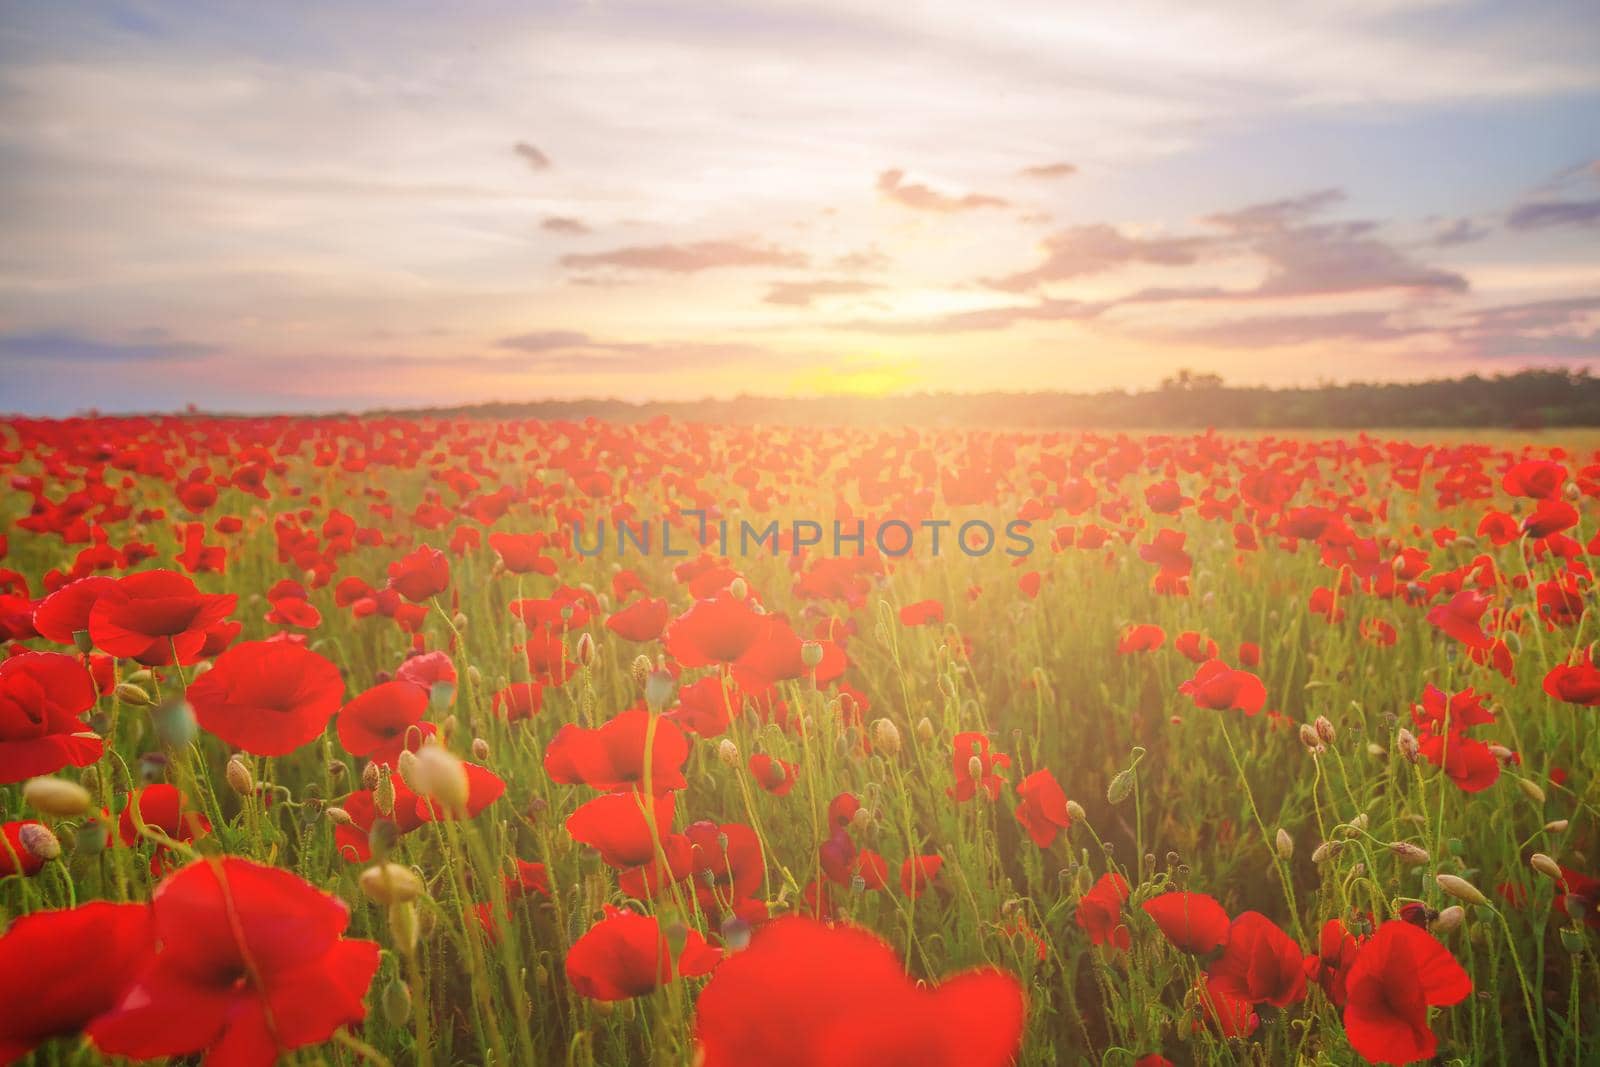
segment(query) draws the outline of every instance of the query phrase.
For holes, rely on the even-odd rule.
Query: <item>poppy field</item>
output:
[[[0,423],[4,532],[0,545],[0,1063],[687,1064],[720,1067],[1442,1063],[1600,1064],[1600,693],[1593,560],[1600,551],[1600,441],[1585,436],[1476,442],[1403,435],[1066,433],[404,418],[190,418],[38,419]]]

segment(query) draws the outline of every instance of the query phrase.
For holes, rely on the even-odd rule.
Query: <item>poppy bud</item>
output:
[[[73,644],[80,653],[87,654],[93,649],[93,641],[88,630],[78,630],[73,632],[72,636]]]
[[[737,745],[732,739],[724,738],[719,742],[717,749],[717,755],[720,762],[730,767],[737,767],[739,760],[739,754]]]
[[[236,753],[228,761],[225,768],[225,781],[237,796],[244,797],[252,795],[255,787],[252,773],[242,757]]]
[[[1505,746],[1491,742],[1488,746],[1489,751],[1502,766],[1509,766],[1513,761],[1515,754],[1512,750]]]
[[[478,737],[473,740],[471,747],[471,751],[474,759],[480,763],[488,760],[490,753],[490,748],[488,742],[483,737]]]
[[[1446,894],[1464,902],[1480,905],[1486,905],[1489,901],[1475,886],[1460,877],[1449,874],[1438,874],[1435,879],[1438,885]]]
[[[391,774],[387,765],[381,765],[377,775],[377,782],[373,789],[374,797],[374,805],[377,811],[386,818],[393,815],[396,798],[396,792]],[[401,761],[403,767],[405,764],[404,757],[412,754],[404,751]],[[415,763],[414,756],[411,762]]]
[[[1569,502],[1574,502],[1578,501],[1581,495],[1581,491],[1578,485],[1574,482],[1568,482],[1564,489],[1564,495]]]
[[[932,741],[935,735],[935,731],[933,725],[927,716],[920,718],[916,725],[916,735],[921,742],[928,743]]]
[[[800,653],[802,662],[808,669],[815,669],[820,665],[823,659],[824,651],[820,643],[813,641],[802,642]]]
[[[1312,754],[1317,754],[1324,751],[1324,746],[1314,727],[1307,723],[1301,723],[1299,730],[1299,739],[1302,745]]]
[[[416,949],[420,930],[417,910],[414,904],[408,901],[388,907],[388,925],[397,947],[402,953],[408,956],[412,955]]]
[[[1367,745],[1367,751],[1370,756],[1377,758],[1382,758],[1387,755],[1387,751],[1382,745],[1370,741]]]
[[[1319,738],[1323,743],[1331,745],[1336,739],[1336,730],[1331,721],[1325,716],[1319,716],[1314,721],[1314,728]]]
[[[1433,931],[1440,934],[1447,934],[1460,927],[1465,918],[1465,911],[1460,905],[1452,905],[1441,910],[1432,924]]]
[[[60,841],[49,828],[39,823],[27,823],[18,830],[18,838],[25,852],[42,861],[50,861],[59,857],[61,850]]]
[[[1402,728],[1397,732],[1396,745],[1401,755],[1409,762],[1415,764],[1419,757],[1419,745],[1415,736],[1408,729]]]
[[[1275,850],[1280,859],[1287,860],[1292,858],[1294,851],[1294,842],[1292,836],[1281,826],[1277,831],[1275,838]]]
[[[652,663],[647,655],[640,654],[631,662],[630,671],[636,686],[643,687],[652,669]]]
[[[588,667],[594,662],[596,654],[595,644],[591,634],[586,631],[578,637],[575,650],[575,657],[581,666]]]
[[[89,809],[91,802],[90,794],[81,786],[68,780],[55,777],[35,777],[24,783],[22,793],[25,803],[42,814],[60,817],[73,817],[82,814]]]
[[[336,825],[343,826],[353,825],[353,820],[347,810],[338,806],[330,806],[323,810],[325,816]]]
[[[346,764],[338,760],[330,760],[326,766],[326,772],[330,778],[335,780],[343,778],[348,772],[348,768]]]
[[[873,738],[875,747],[886,756],[892,757],[898,754],[901,748],[901,739],[898,729],[892,721],[886,718],[881,718],[874,721]]]
[[[969,777],[976,779],[981,778],[983,770],[983,763],[981,758],[975,754],[969,757],[967,768]]]
[[[1583,953],[1585,946],[1584,934],[1582,930],[1574,927],[1561,927],[1560,932],[1560,938],[1563,948],[1570,954],[1577,956]],[[1569,911],[1572,910],[1569,904]]]
[[[363,769],[361,777],[363,788],[369,791],[375,790],[379,782],[380,776],[380,764],[369,762]]]
[[[408,749],[400,752],[395,767],[402,782],[414,793],[422,793],[417,776],[417,769],[418,759],[416,753]]]
[[[728,591],[736,600],[744,600],[748,593],[748,584],[742,576],[733,578],[728,587]]]
[[[1530,866],[1536,871],[1557,882],[1561,882],[1563,878],[1560,867],[1550,856],[1542,853],[1535,853],[1529,858]]]
[[[858,832],[863,832],[869,829],[872,823],[873,814],[871,810],[865,807],[860,807],[853,814],[850,820],[850,828]]]
[[[465,767],[454,755],[440,745],[428,743],[417,755],[417,779],[423,788],[415,790],[421,795],[435,798],[450,812],[465,810],[470,793],[470,784]]]
[[[1564,833],[1568,828],[1569,824],[1569,820],[1565,819],[1559,819],[1546,823],[1543,829],[1547,832],[1552,833]]]
[[[152,702],[152,698],[146,690],[130,682],[121,682],[114,687],[113,694],[118,701],[133,706],[149,706]]]
[[[424,893],[423,881],[411,868],[388,862],[381,862],[364,869],[359,877],[360,887],[365,895],[375,903],[386,906],[413,901]]]
[[[1084,820],[1086,817],[1086,813],[1080,803],[1075,800],[1067,800],[1066,809],[1070,818],[1075,821]]]
[[[1542,805],[1545,800],[1545,794],[1541,787],[1529,779],[1518,777],[1516,781],[1519,788],[1528,798],[1536,804]]]
[[[1420,847],[1408,842],[1400,841],[1394,841],[1389,846],[1390,851],[1403,863],[1409,866],[1422,866],[1427,864],[1430,859],[1428,852]]]
[[[1115,805],[1122,803],[1132,794],[1135,784],[1135,777],[1132,769],[1124,769],[1113,777],[1108,787],[1106,796],[1108,803]]]
[[[452,619],[453,628],[457,631],[464,631],[468,626],[468,618],[465,614],[458,611],[454,615]]]
[[[197,735],[198,729],[192,709],[186,701],[179,699],[164,706],[155,713],[154,720],[158,735],[163,745],[171,749],[185,748]]]
[[[1520,654],[1523,651],[1522,640],[1519,634],[1512,630],[1507,630],[1503,632],[1502,639],[1506,645],[1508,650],[1514,655]]]
[[[1312,854],[1312,863],[1320,865],[1336,857],[1343,851],[1344,845],[1342,841],[1330,840],[1319,844]]]
[[[409,988],[403,980],[396,976],[384,988],[381,995],[381,1009],[385,1020],[390,1026],[398,1028],[408,1026],[412,1016],[412,1000]]]
[[[466,672],[469,681],[475,690],[482,688],[482,672],[474,665],[469,665]]]

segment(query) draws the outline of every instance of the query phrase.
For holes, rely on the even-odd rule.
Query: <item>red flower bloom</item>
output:
[[[368,757],[372,762],[393,765],[398,761],[400,752],[409,747],[414,751],[424,738],[437,732],[435,724],[423,721],[429,703],[427,691],[405,681],[390,681],[369,689],[344,705],[339,713],[336,726],[341,745],[353,756]],[[412,727],[416,727],[415,742],[409,742]]]
[[[677,978],[710,974],[721,959],[721,953],[709,945],[698,931],[687,931],[682,949],[675,956],[657,918],[606,905],[606,915],[570,947],[565,962],[566,973],[574,988],[582,995],[598,1001],[615,1001],[644,995]]]
[[[1169,892],[1146,901],[1142,906],[1173,945],[1183,951],[1203,956],[1223,946],[1228,939],[1231,924],[1227,913],[1212,896],[1190,892]]]
[[[909,858],[903,862],[900,873],[900,883],[902,891],[905,895],[914,899],[919,897],[936,881],[944,861],[940,855],[922,855]]]
[[[364,789],[353,792],[343,798],[340,805],[351,818],[351,825],[337,824],[334,833],[335,845],[341,856],[351,862],[363,862],[371,858],[370,835],[375,822],[384,821],[394,826],[398,836],[419,828],[425,820],[418,814],[418,797],[395,775],[391,780],[395,791],[395,799],[391,814],[385,817],[378,812],[373,792]]]
[[[461,765],[467,779],[468,795],[464,809],[458,812],[447,811],[430,796],[418,796],[415,802],[417,817],[423,822],[474,818],[505,793],[505,781],[485,767],[463,761]]]
[[[1130,894],[1127,882],[1120,874],[1108,873],[1101,876],[1090,890],[1081,897],[1075,912],[1075,923],[1088,934],[1092,944],[1109,944],[1124,951],[1131,945],[1131,935],[1122,917],[1122,908]]]
[[[1008,974],[987,968],[964,972],[930,988],[917,985],[903,972],[896,952],[870,932],[850,927],[830,928],[806,918],[788,917],[760,929],[747,949],[724,960],[700,995],[693,1032],[704,1054],[703,1067],[740,1067],[758,1062],[766,1067],[882,1067],[887,1064],[916,1064],[920,1067],[1000,1067],[1011,1062],[1019,1050],[1026,1009],[1020,984]]]
[[[566,821],[565,827],[574,840],[597,850],[606,863],[616,868],[630,868],[652,863],[656,858],[658,841],[670,832],[674,815],[675,799],[672,793],[659,794],[649,800],[654,826],[646,813],[647,798],[638,793],[624,792],[603,795],[578,807]]]
[[[1542,499],[1536,506],[1533,512],[1523,520],[1522,529],[1530,538],[1539,539],[1564,531],[1576,525],[1579,520],[1579,513],[1575,507],[1563,500],[1557,499]]]
[[[533,573],[552,575],[558,571],[556,562],[544,554],[546,535],[542,533],[522,534],[497,532],[489,534],[488,543],[499,556],[507,571],[514,574]]]
[[[133,846],[141,839],[133,817],[135,805],[142,822],[147,826],[157,829],[175,841],[189,842],[210,832],[211,824],[203,813],[190,806],[177,787],[164,783],[157,783],[139,790],[120,814],[118,824],[118,835],[123,845]]]
[[[1559,887],[1561,891],[1555,902],[1558,909],[1569,918],[1582,922],[1591,929],[1600,929],[1600,880],[1562,866]]]
[[[657,793],[687,788],[682,769],[689,755],[689,739],[676,724],[642,708],[624,711],[594,730],[571,724],[564,725],[547,746],[543,766],[553,781],[564,784],[583,784],[606,792],[645,788],[647,763],[650,791]],[[648,761],[646,757],[647,743],[651,747]]]
[[[1195,631],[1182,631],[1175,640],[1174,648],[1181,654],[1193,662],[1202,663],[1217,656],[1218,646],[1215,641],[1207,638]]]
[[[150,904],[160,950],[112,1011],[91,1023],[88,1034],[103,1052],[144,1059],[204,1052],[216,1063],[271,1064],[284,1052],[326,1040],[339,1028],[365,1018],[363,1001],[380,961],[376,942],[341,937],[349,918],[347,905],[287,872],[236,858],[195,862],[160,883]]]
[[[1011,765],[1010,756],[998,753],[990,754],[988,736],[977,732],[964,732],[956,735],[953,741],[952,767],[957,784],[947,792],[960,803],[972,799],[981,785],[991,801],[998,800],[1002,779],[994,772],[996,768],[1007,768]]]
[[[945,617],[943,604],[937,600],[925,600],[903,606],[899,612],[899,621],[906,626],[921,626],[943,622]]]
[[[237,596],[201,594],[190,579],[172,570],[152,570],[122,577],[113,588],[102,590],[89,610],[88,629],[95,646],[105,653],[121,658],[132,658],[145,665],[190,664],[198,660],[207,642],[207,631],[222,621],[236,608]]]
[[[75,1034],[116,1005],[138,969],[145,964],[154,946],[148,905],[96,901],[75,908],[37,912],[18,918],[0,939],[0,1001],[6,1008],[0,1015],[0,1063],[12,1063],[49,1038]]]
[[[1447,603],[1435,607],[1428,613],[1427,620],[1438,629],[1470,648],[1485,649],[1491,646],[1492,640],[1481,628],[1481,619],[1491,605],[1490,597],[1476,590],[1464,589],[1455,594]]]
[[[1588,707],[1600,707],[1600,668],[1595,665],[1587,652],[1576,663],[1555,665],[1547,674],[1543,683],[1543,690],[1556,700]]]
[[[412,603],[422,603],[443,592],[450,586],[450,571],[448,558],[444,553],[424,544],[403,558],[390,563],[388,567],[388,587]]]
[[[606,622],[606,627],[628,641],[643,642],[653,640],[661,635],[669,615],[669,608],[666,599],[649,599],[641,598],[625,608],[611,615]]]
[[[1319,935],[1319,951],[1317,957],[1307,957],[1308,976],[1317,981],[1330,1001],[1336,1008],[1343,1009],[1347,998],[1347,982],[1350,969],[1356,957],[1362,940],[1349,932],[1342,921],[1333,919],[1325,923]]]
[[[95,603],[104,592],[117,586],[116,579],[103,576],[90,576],[67,583],[43,599],[34,609],[32,617],[34,630],[41,636],[57,644],[72,646],[76,644],[78,634],[87,634],[89,626],[89,615]]]
[[[1502,481],[1502,487],[1509,495],[1539,499],[1548,499],[1559,493],[1568,476],[1567,470],[1561,464],[1547,460],[1525,460],[1514,465],[1508,469]]]
[[[1070,823],[1065,793],[1048,768],[1026,775],[1015,787],[1020,800],[1014,815],[1038,847],[1047,848]]]
[[[752,776],[762,789],[775,796],[785,796],[791,792],[798,780],[798,767],[794,763],[774,758],[764,753],[758,753],[749,759],[749,769]]]
[[[1265,1002],[1282,1007],[1304,998],[1306,984],[1305,955],[1292,938],[1260,912],[1246,911],[1232,920],[1223,954],[1208,967],[1206,977],[1208,990],[1223,997],[1255,1004]]]
[[[24,653],[0,662],[0,785],[54,772],[66,766],[84,766],[99,760],[104,748],[102,739],[83,722],[81,716],[92,708],[97,698],[96,687],[83,665],[70,656],[57,653]]]
[[[1452,730],[1448,735],[1435,734],[1419,739],[1418,750],[1423,757],[1436,766],[1442,767],[1446,775],[1462,790],[1471,793],[1479,792],[1493,785],[1501,773],[1501,765],[1486,743],[1467,737],[1459,731]]]
[[[256,755],[275,756],[287,754],[320,736],[343,700],[344,684],[338,668],[326,658],[297,645],[284,642],[248,642],[236,646],[219,656],[212,669],[191,684],[186,695],[200,726],[230,744]]]
[[[1347,998],[1342,1014],[1351,1046],[1370,1063],[1403,1064],[1433,1058],[1438,1041],[1428,1025],[1428,1008],[1456,1004],[1472,993],[1472,981],[1450,952],[1426,931],[1403,921],[1385,922],[1359,949],[1346,977]]]
[[[1165,633],[1159,625],[1147,624],[1129,625],[1122,633],[1118,641],[1117,650],[1119,654],[1153,651],[1161,648],[1166,639]]]
[[[509,685],[493,694],[492,705],[494,713],[509,722],[515,722],[531,718],[542,710],[543,687],[537,683],[528,682]]]
[[[1178,692],[1190,695],[1196,707],[1218,710],[1239,710],[1253,716],[1265,705],[1266,691],[1259,677],[1247,671],[1231,669],[1221,659],[1211,659],[1201,666],[1193,678],[1180,684]]]

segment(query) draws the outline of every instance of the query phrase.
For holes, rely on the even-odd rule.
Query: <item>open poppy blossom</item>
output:
[[[693,1032],[702,1052],[704,1067],[737,1067],[758,1062],[771,1067],[874,1067],[885,1064],[918,1064],[927,1067],[999,1067],[1011,1063],[1018,1050],[1025,1017],[1025,1002],[1020,984],[1008,974],[987,968],[960,973],[932,986],[920,986],[904,973],[898,953],[869,932],[851,927],[829,928],[809,919],[788,916],[757,930],[748,949],[723,960],[697,1001]]]
[[[593,730],[572,724],[564,725],[547,747],[543,766],[553,781],[565,784],[582,784],[605,792],[649,787],[655,793],[685,789],[683,767],[689,755],[689,740],[676,724],[645,709],[623,711]]]
[[[324,657],[294,644],[279,642],[248,642],[236,646],[219,656],[211,669],[191,684],[186,695],[200,726],[230,744],[258,756],[283,756],[319,737],[341,704],[345,684],[337,667]]]
[[[953,738],[952,767],[956,785],[949,790],[951,796],[959,802],[970,800],[982,789],[991,801],[998,799],[1002,781],[995,769],[1010,767],[1011,761],[1008,755],[990,752],[990,740],[985,734],[974,732],[963,732]]]
[[[112,656],[135,659],[143,665],[192,664],[200,658],[212,628],[225,620],[234,609],[238,598],[235,594],[203,595],[189,578],[169,570],[152,570],[125,576],[97,595],[89,611],[87,629],[95,647]]]
[[[88,1034],[102,1052],[142,1059],[205,1052],[214,1062],[271,1064],[284,1052],[327,1040],[337,1029],[365,1018],[365,997],[379,963],[377,943],[341,937],[349,919],[347,905],[288,872],[232,857],[197,861],[165,879],[152,894],[150,909],[159,950],[111,1009],[88,1025]]]
[[[1120,874],[1109,872],[1100,877],[1089,891],[1081,897],[1075,911],[1075,923],[1087,933],[1092,945],[1107,945],[1127,951],[1131,944],[1131,934],[1123,918],[1122,909],[1130,894],[1127,882]]]
[[[345,704],[339,712],[336,726],[340,743],[350,755],[369,758],[373,763],[396,764],[401,751],[410,748],[414,751],[425,738],[437,732],[437,726],[422,719],[429,707],[428,692],[410,682],[395,680],[375,686]]]
[[[1047,849],[1060,833],[1070,825],[1071,820],[1067,810],[1067,797],[1049,769],[1041,769],[1026,776],[1017,783],[1016,791],[1020,800],[1014,814],[1036,846]]]
[[[649,798],[635,792],[620,792],[602,795],[579,806],[565,822],[566,829],[574,840],[597,850],[606,863],[616,868],[632,868],[654,862],[659,839],[670,832],[674,815],[675,794],[662,793]]]
[[[1249,672],[1230,668],[1221,659],[1211,659],[1202,664],[1193,678],[1180,684],[1177,691],[1190,696],[1196,707],[1218,710],[1240,710],[1251,716],[1264,708],[1266,697],[1265,688],[1259,677]]]
[[[1206,972],[1207,989],[1224,1001],[1235,1000],[1254,1005],[1264,1003],[1282,1007],[1304,998],[1306,982],[1305,954],[1290,936],[1260,912],[1245,911],[1231,921],[1222,955],[1210,964]]]
[[[645,599],[641,598],[607,618],[606,627],[624,639],[634,642],[652,641],[661,635],[670,614],[666,599]]]
[[[450,569],[448,556],[424,543],[406,556],[389,564],[388,571],[388,587],[413,604],[425,602],[447,590],[450,582]]]
[[[1178,949],[1197,955],[1206,955],[1223,946],[1229,938],[1230,920],[1222,906],[1210,895],[1182,891],[1165,893],[1144,902],[1142,908],[1156,923],[1168,940]]]
[[[1370,1063],[1405,1064],[1434,1057],[1438,1039],[1428,1025],[1428,1009],[1456,1004],[1472,993],[1472,981],[1447,949],[1429,933],[1409,923],[1393,920],[1383,923],[1372,936],[1361,944],[1345,978],[1346,998],[1342,1014],[1351,1046]]]
[[[144,903],[118,904],[96,900],[74,908],[35,912],[16,919],[0,938],[0,1002],[7,1006],[0,1014],[0,1063],[13,1063],[49,1039],[76,1035],[95,1019],[114,1008],[138,972],[147,964],[155,948],[150,908]]]
[[[711,973],[721,960],[721,952],[709,945],[698,931],[685,931],[681,948],[674,952],[657,918],[606,905],[604,917],[577,940],[567,952],[565,967],[569,981],[581,995],[597,1001],[614,1001],[643,996],[680,977],[694,977]]]
[[[105,744],[81,719],[94,705],[98,694],[90,674],[80,662],[65,654],[29,652],[0,661],[0,784],[16,782],[71,766],[86,766],[101,757]]]

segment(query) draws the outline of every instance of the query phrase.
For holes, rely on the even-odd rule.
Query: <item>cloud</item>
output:
[[[1600,198],[1580,201],[1537,201],[1520,205],[1511,211],[1507,217],[1507,226],[1517,230],[1532,230],[1566,226],[1585,226],[1600,223]]]
[[[882,196],[912,209],[945,213],[953,213],[985,208],[1009,206],[1009,201],[994,196],[972,193],[957,197],[939,192],[924,184],[904,182],[904,171],[899,169],[884,170],[878,177],[876,187]]]
[[[855,319],[832,324],[830,328],[841,331],[893,335],[943,334],[1002,330],[1024,321],[1082,321],[1095,318],[1111,307],[1109,303],[1045,298],[1035,303],[969,310],[928,317],[893,319]]]
[[[1127,235],[1107,223],[1071,227],[1045,238],[1041,245],[1045,253],[1044,261],[1033,269],[995,279],[985,279],[984,284],[997,289],[1014,292],[1028,291],[1048,282],[1068,280],[1096,274],[1137,263],[1177,266],[1192,265],[1199,260],[1201,253],[1213,246],[1214,240],[1207,237],[1147,238]]]
[[[1019,176],[1038,179],[1056,179],[1068,177],[1077,173],[1079,169],[1076,165],[1065,162],[1052,163],[1025,167],[1018,172]]]
[[[803,267],[809,264],[809,257],[797,251],[739,240],[723,240],[692,243],[621,247],[603,252],[565,255],[559,260],[563,266],[583,269],[599,267],[610,267],[628,270],[687,274],[705,270],[740,267]]]
[[[168,339],[163,330],[139,331],[129,340],[107,342],[62,329],[0,335],[0,356],[31,360],[68,363],[85,362],[98,363],[159,362],[191,360],[213,353],[215,349],[206,345]]]
[[[581,220],[575,217],[565,216],[548,216],[541,222],[541,229],[548,232],[576,236],[588,235],[592,232],[591,228]]]
[[[842,255],[834,259],[834,267],[849,272],[878,272],[888,269],[893,262],[891,257],[874,244]]]
[[[590,336],[584,333],[575,331],[552,330],[527,333],[502,338],[495,342],[495,347],[516,350],[529,353],[541,353],[556,350],[587,346],[592,342]]]
[[[1480,224],[1468,218],[1460,217],[1441,225],[1429,241],[1433,245],[1439,247],[1450,247],[1475,242],[1489,235],[1492,231],[1491,227]]]
[[[1390,311],[1378,310],[1314,314],[1248,317],[1160,332],[1160,338],[1165,341],[1221,347],[1254,349],[1336,341],[1373,342],[1396,340],[1427,331],[1421,328],[1396,324]]]
[[[552,165],[550,158],[539,148],[527,142],[519,142],[512,146],[512,151],[521,158],[535,171],[543,171],[549,169]]]
[[[1296,196],[1247,206],[1233,211],[1213,213],[1205,221],[1225,229],[1240,232],[1275,231],[1300,222],[1345,199],[1344,191],[1336,188],[1324,188]]]
[[[784,306],[801,307],[810,307],[817,298],[838,295],[852,295],[881,290],[882,286],[861,281],[825,279],[807,282],[779,282],[772,285],[763,299],[765,303]]]

